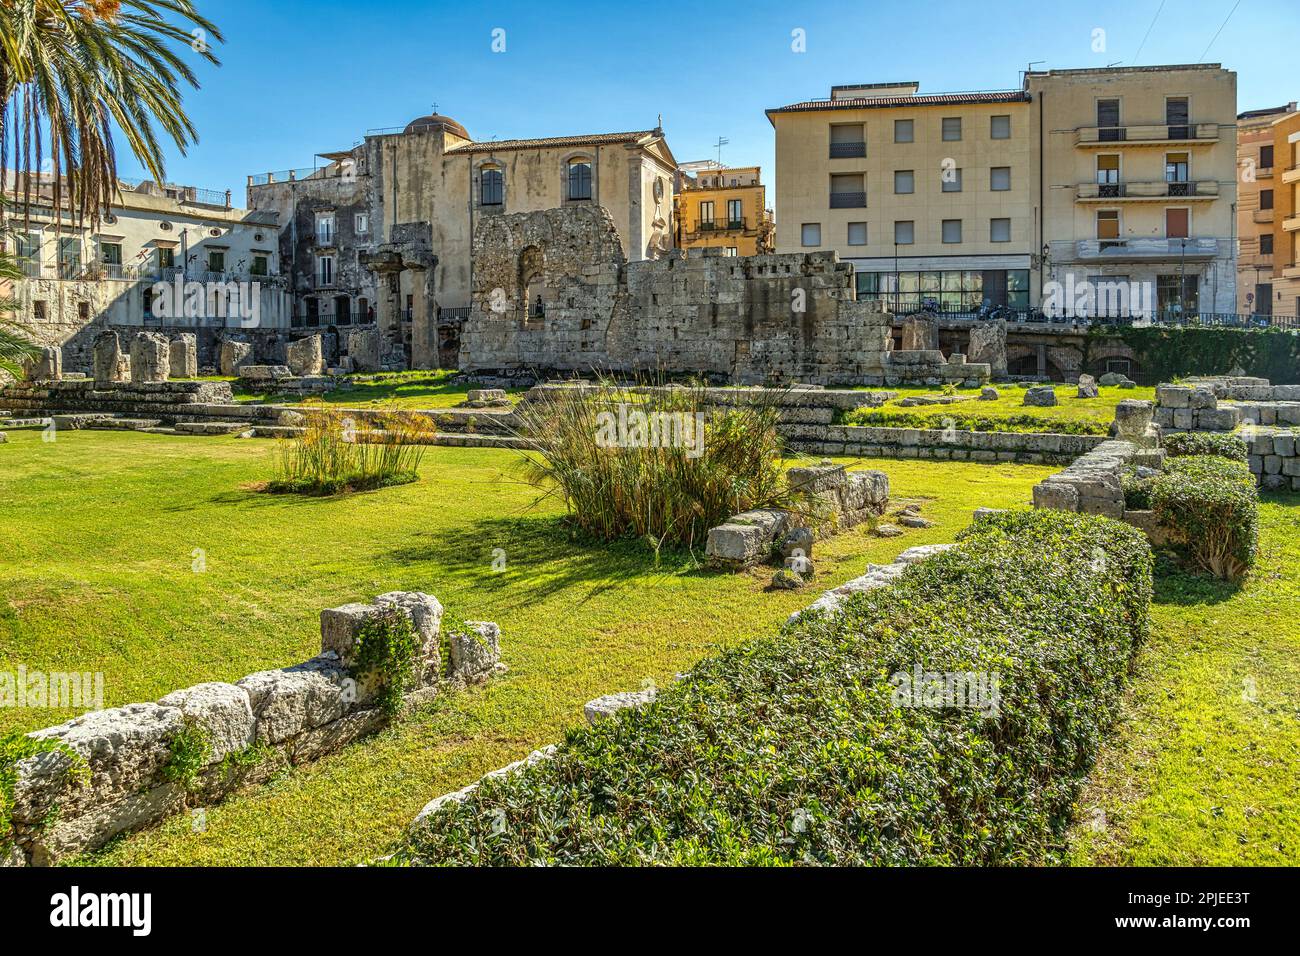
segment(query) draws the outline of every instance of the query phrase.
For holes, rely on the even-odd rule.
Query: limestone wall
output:
[[[952,365],[939,353],[911,351],[892,357],[892,319],[874,305],[854,300],[852,266],[827,253],[724,257],[719,249],[696,249],[650,261],[628,262],[611,216],[600,206],[583,206],[488,218],[475,233],[473,306],[461,338],[460,368],[469,372],[527,367],[541,370],[693,373],[732,383],[802,382],[827,385],[935,381],[982,382],[990,376],[989,365]]]
[[[381,728],[391,713],[377,705],[381,686],[373,676],[353,671],[361,626],[378,614],[394,610],[407,617],[418,639],[412,666],[414,687],[406,700],[424,700],[488,677],[499,668],[499,631],[495,623],[467,623],[466,633],[442,631],[443,606],[433,596],[415,592],[390,592],[367,604],[349,604],[321,612],[321,654],[293,667],[254,673],[232,683],[206,683],[168,694],[155,703],[139,703],[94,712],[28,735],[59,747],[16,762],[11,832],[0,834],[0,865],[53,865],[61,859],[97,848],[118,834],[143,827],[188,808],[213,803],[241,787],[263,781],[283,767],[315,760]],[[187,778],[177,774],[179,744],[203,741],[202,767]]]

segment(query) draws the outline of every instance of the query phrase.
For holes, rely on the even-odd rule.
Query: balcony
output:
[[[1130,237],[1126,238],[1077,240],[1075,244],[1075,256],[1082,261],[1108,261],[1201,260],[1214,258],[1218,253],[1219,240],[1214,237],[1193,237],[1185,240],[1174,238]]]
[[[830,196],[830,209],[851,208],[865,208],[867,204],[867,194],[863,192],[832,192]]]
[[[1216,180],[1171,182],[1167,181],[1106,183],[1080,183],[1076,188],[1076,199],[1081,202],[1147,202],[1164,200],[1172,198],[1195,201],[1211,201],[1219,197],[1219,184]]]
[[[861,158],[866,156],[866,142],[842,142],[840,143],[831,143],[829,149],[829,158],[833,159],[848,158]]]
[[[702,221],[697,223],[694,229],[688,231],[688,235],[695,236],[715,235],[734,232],[747,232],[753,230],[752,219],[748,220],[742,217],[733,219]]]
[[[1252,221],[1257,224],[1269,224],[1274,222],[1274,210],[1271,208],[1267,209],[1258,209],[1252,211]]]
[[[315,246],[319,248],[334,248],[336,237],[333,230],[319,230],[315,233],[314,240]]]
[[[1284,278],[1291,279],[1300,279],[1300,264],[1292,263],[1282,268],[1281,273]]]
[[[1282,227],[1285,232],[1294,232],[1300,229],[1300,214],[1282,220]]]
[[[1186,125],[1154,125],[1099,127],[1080,127],[1075,132],[1075,146],[1082,148],[1111,148],[1117,146],[1164,146],[1176,144],[1194,145],[1213,145],[1219,141],[1219,126],[1216,122]]]
[[[1266,269],[1271,270],[1274,263],[1274,256],[1270,253],[1258,253],[1253,255],[1249,254],[1239,256],[1238,263],[1239,269],[1258,269],[1262,270]]]
[[[1294,165],[1284,170],[1281,178],[1283,183],[1288,184],[1300,182],[1300,165]]]

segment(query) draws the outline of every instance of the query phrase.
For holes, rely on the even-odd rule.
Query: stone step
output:
[[[246,422],[178,422],[174,429],[176,433],[192,435],[226,435],[237,434],[254,429],[252,423]]]

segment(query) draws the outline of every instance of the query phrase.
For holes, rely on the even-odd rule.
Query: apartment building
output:
[[[63,208],[55,207],[53,178],[32,176],[29,205],[9,210],[12,249],[25,278],[15,284],[16,317],[46,343],[59,343],[93,322],[121,326],[241,326],[246,317],[205,308],[197,316],[156,315],[154,289],[157,282],[215,283],[257,282],[259,324],[265,328],[288,327],[289,311],[279,283],[278,224],[275,214],[232,207],[230,193],[148,181],[119,181],[118,199],[97,225],[78,221],[63,192]],[[6,190],[13,197],[15,174],[5,176]],[[18,195],[24,193],[24,184],[19,180]]]
[[[1154,310],[1165,316],[1237,312],[1234,210],[1237,199],[1236,74],[1215,63],[1165,66],[1035,71],[1025,75],[1024,88],[1034,102],[1043,173],[1041,196],[1046,252],[1043,262],[1044,282],[1128,282],[1152,292]]]
[[[759,167],[726,167],[714,161],[704,160],[679,165],[674,198],[676,241],[677,248],[721,248],[728,256],[751,256],[772,251],[774,227],[772,214],[766,205],[766,191]]]
[[[932,301],[947,310],[975,309],[985,302],[1027,309],[1037,292],[1030,284],[1037,246],[1035,153],[1030,98],[1024,90],[922,95],[916,82],[833,86],[829,98],[796,103],[766,111],[776,133],[776,244],[778,252],[833,250],[855,266],[858,297],[878,299],[903,312]]]
[[[1277,205],[1273,227],[1274,245],[1272,292],[1272,313],[1300,317],[1300,111],[1275,119],[1272,125],[1277,188]]]
[[[947,310],[968,310],[986,303],[1022,308],[1040,305],[1053,283],[1106,280],[1138,283],[1150,291],[1151,307],[1168,313],[1237,311],[1233,209],[1236,198],[1236,75],[1216,64],[1026,72],[1020,89],[923,95],[915,82],[833,87],[829,99],[810,100],[766,111],[776,133],[777,252],[831,248],[856,266],[859,297],[877,298],[900,312],[931,302]]]
[[[1274,261],[1274,237],[1275,209],[1278,192],[1275,171],[1274,121],[1296,111],[1296,102],[1287,105],[1238,113],[1237,121],[1238,203],[1236,217],[1238,244],[1238,313],[1271,314],[1273,305],[1272,280]]]

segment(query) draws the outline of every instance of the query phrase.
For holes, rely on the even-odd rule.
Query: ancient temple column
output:
[[[435,369],[439,367],[439,345],[437,321],[427,290],[429,271],[421,266],[412,266],[410,270],[412,281],[412,339],[411,368],[416,369]]]

